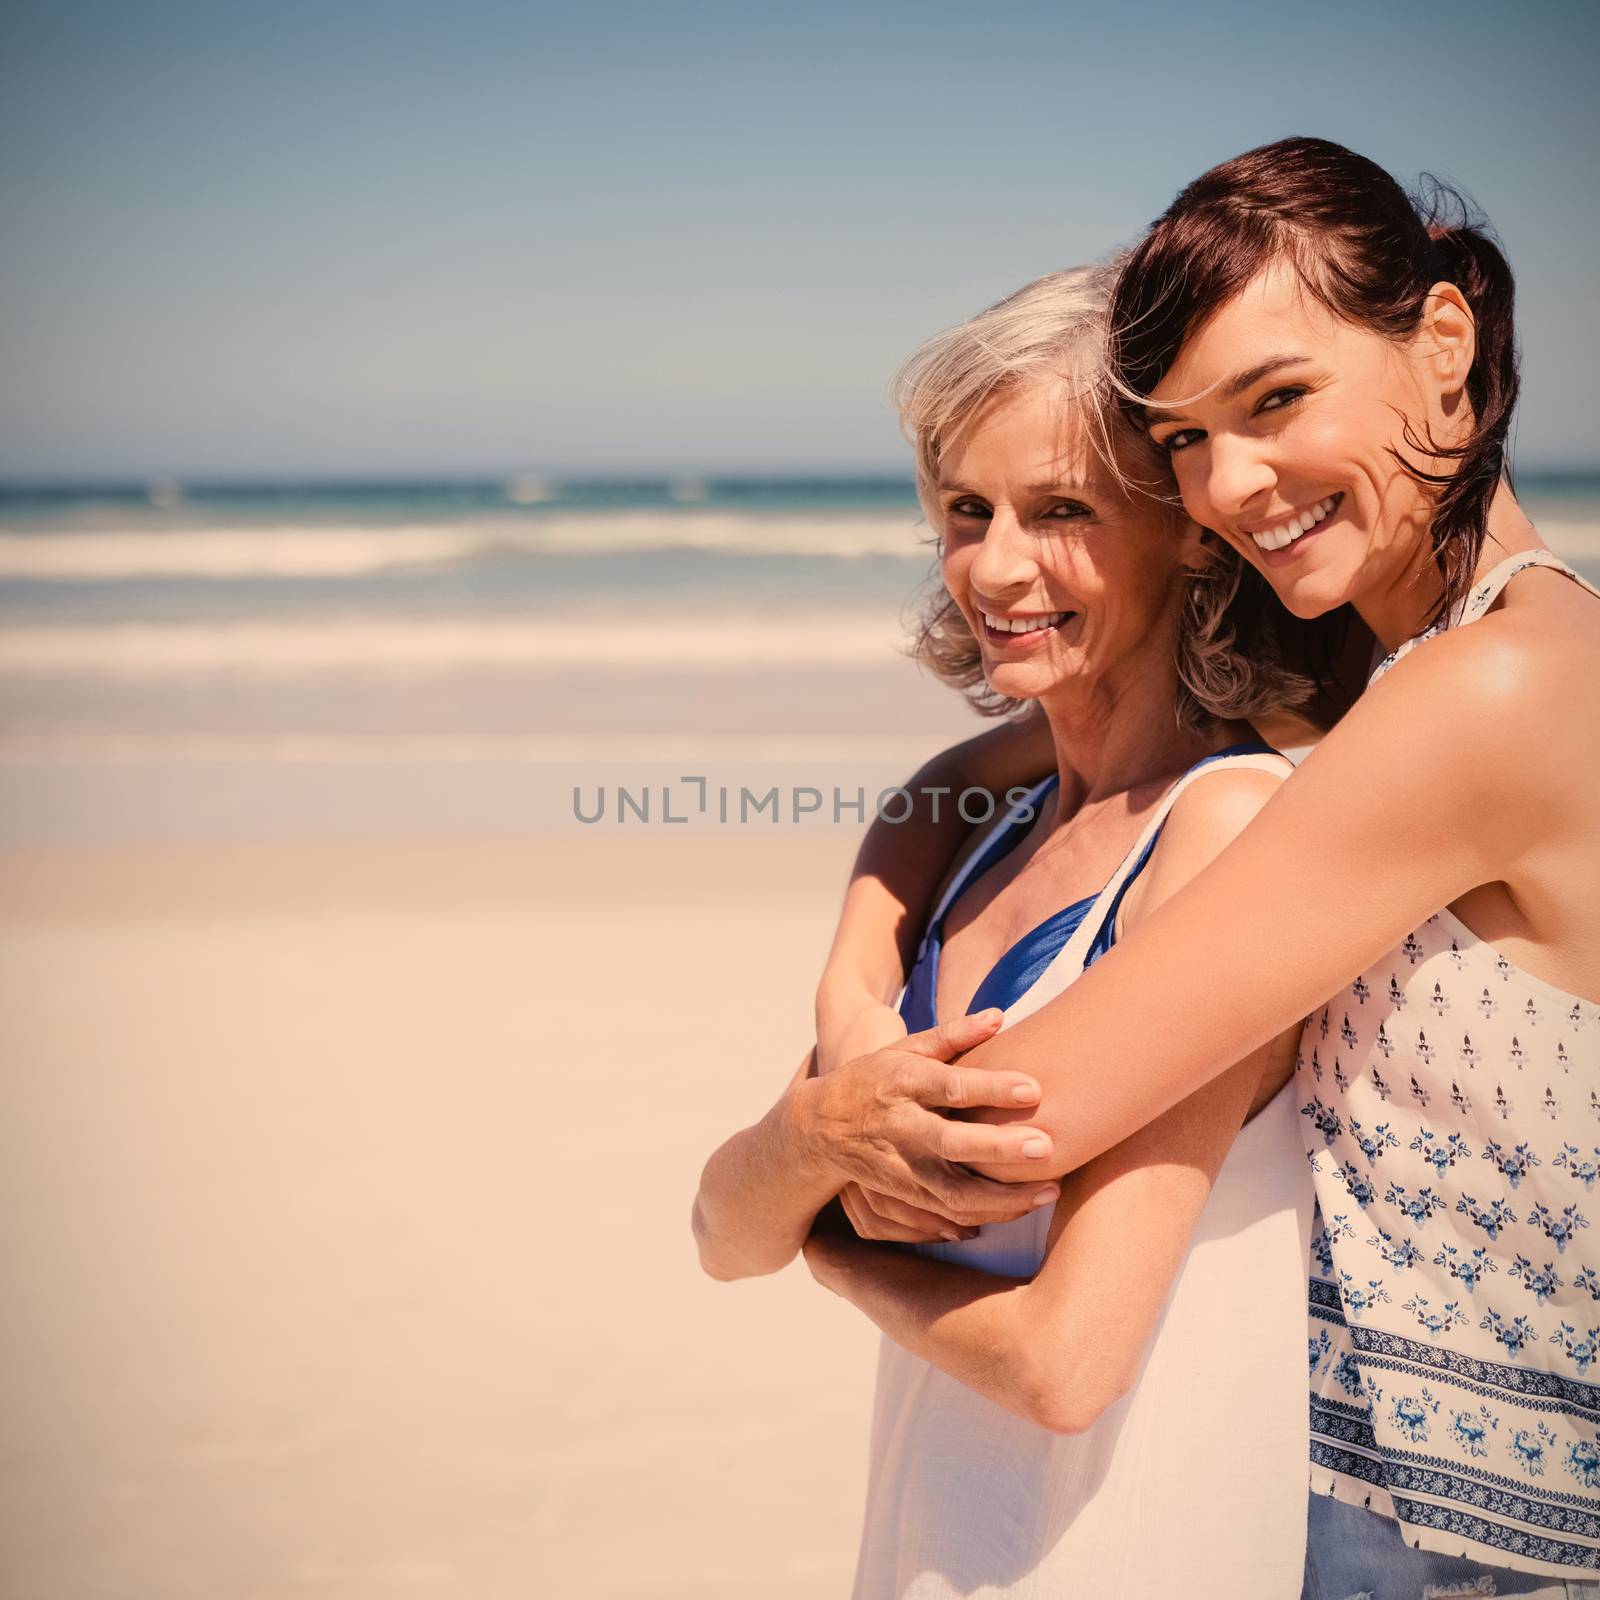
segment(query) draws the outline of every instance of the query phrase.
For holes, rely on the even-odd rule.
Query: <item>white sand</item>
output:
[[[3,1085],[0,1216],[8,1290],[0,1316],[5,1594],[18,1600],[232,1600],[313,1592],[350,1600],[381,1596],[836,1596],[847,1592],[859,1526],[875,1331],[795,1264],[775,1278],[723,1286],[699,1274],[687,1218],[702,1161],[719,1139],[765,1110],[809,1039],[811,990],[853,846],[848,835],[802,837],[336,845],[205,845],[15,852],[0,858]]]

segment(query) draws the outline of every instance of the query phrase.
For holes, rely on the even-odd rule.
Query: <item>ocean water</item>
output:
[[[852,773],[904,775],[942,743],[982,726],[955,693],[921,673],[905,654],[918,599],[933,578],[933,552],[908,479],[550,481],[524,477],[502,482],[316,485],[137,485],[0,492],[0,839],[147,831],[163,816],[177,833],[206,827],[202,792],[223,782],[254,828],[314,823],[318,802],[292,796],[318,772],[383,764],[391,797],[437,789],[452,764],[500,774],[497,805],[443,801],[401,818],[409,826],[574,827],[570,778],[623,780],[674,771],[782,772],[823,787]],[[1525,476],[1518,489],[1547,538],[1592,577],[1600,574],[1600,475]],[[355,809],[323,819],[343,831],[371,822],[375,774],[366,773]]]

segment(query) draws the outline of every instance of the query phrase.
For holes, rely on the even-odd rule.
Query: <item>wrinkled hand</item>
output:
[[[838,1198],[844,1217],[861,1239],[914,1243],[970,1237],[976,1229],[959,1228],[938,1214],[869,1190],[853,1181],[844,1187]],[[833,1043],[834,1060],[829,1062],[818,1039],[818,1077],[856,1058],[895,1044],[908,1035],[904,1020],[898,1010],[882,1002],[863,1006]]]
[[[1047,1135],[1025,1124],[997,1124],[952,1120],[935,1109],[995,1106],[1013,1110],[1038,1102],[1040,1086],[1025,1074],[956,1067],[953,1058],[990,1038],[1000,1025],[1001,1012],[956,1019],[853,1060],[809,1085],[801,1134],[813,1159],[844,1179],[841,1189],[856,1188],[849,1201],[840,1200],[861,1236],[915,1243],[988,1223],[1014,1219],[1060,1194],[1057,1184],[1002,1183],[966,1171],[963,1162],[1044,1160],[1052,1149]]]

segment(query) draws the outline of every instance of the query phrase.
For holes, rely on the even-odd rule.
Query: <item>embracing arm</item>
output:
[[[984,789],[1001,800],[1007,790],[1039,779],[1053,769],[1054,757],[1048,726],[1041,714],[1007,721],[934,757],[905,784],[915,803],[905,822],[893,823],[877,818],[870,824],[856,858],[835,937],[816,993],[819,1069],[822,1073],[893,1036],[890,1006],[914,954],[914,943],[951,864],[973,835],[973,826],[962,818],[955,803],[965,789]]]
[[[1539,850],[1571,849],[1575,830],[1592,827],[1575,771],[1595,766],[1593,726],[1584,731],[1559,665],[1491,617],[1417,650],[1380,680],[1281,787],[1240,838],[1064,993],[963,1060],[990,1069],[1027,1067],[1044,1085],[1044,1099],[1028,1120],[1052,1136],[1051,1171],[1067,1172],[1116,1144],[1279,1031],[1301,1020],[1422,922],[1472,887],[1510,877]],[[1014,1166],[983,1164],[976,1169],[1001,1180],[1017,1175]]]

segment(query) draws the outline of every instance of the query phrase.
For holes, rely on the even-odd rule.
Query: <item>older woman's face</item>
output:
[[[1172,673],[1183,542],[1172,519],[1143,497],[1132,499],[1088,445],[1061,384],[1042,383],[1007,392],[989,403],[942,461],[936,493],[943,538],[942,578],[980,645],[987,682],[998,692],[1020,700],[1115,689],[1119,677],[1156,670]]]

